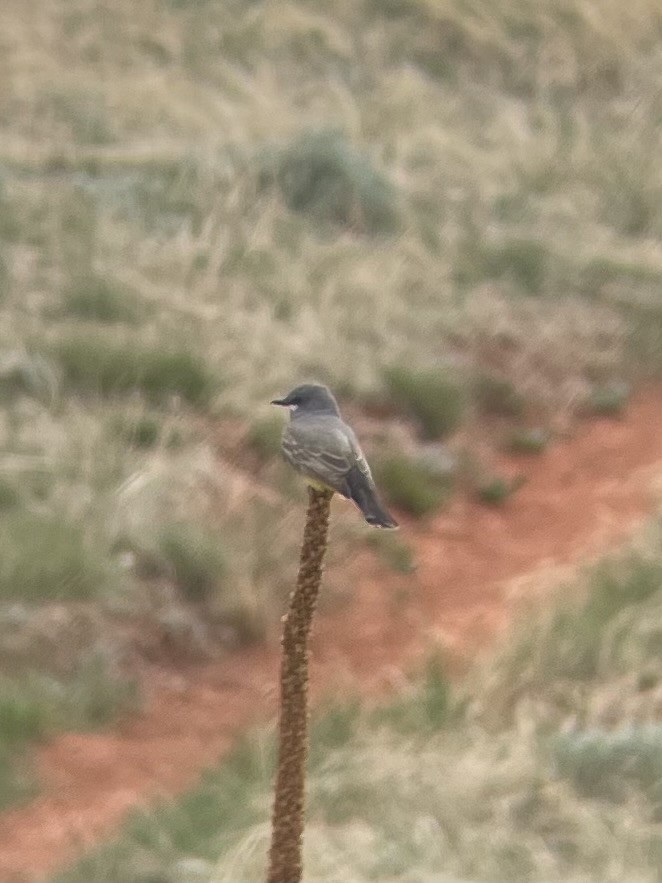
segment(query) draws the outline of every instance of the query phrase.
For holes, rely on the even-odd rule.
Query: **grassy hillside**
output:
[[[139,633],[149,652],[203,653],[218,639],[242,642],[266,635],[277,621],[293,564],[300,494],[274,459],[279,431],[266,402],[304,377],[331,382],[352,414],[402,419],[405,427],[364,419],[362,428],[390,501],[418,516],[438,507],[448,495],[448,470],[418,457],[419,443],[461,436],[475,419],[505,420],[524,435],[576,410],[618,408],[629,383],[659,370],[662,336],[662,198],[660,8],[654,2],[396,0],[326,3],[187,0],[4,0],[0,19],[0,652],[12,679],[52,670],[52,658],[32,636],[44,616],[50,641],[69,650],[54,674],[65,680],[100,657],[110,679],[128,662],[127,631],[112,629],[118,619],[148,623]],[[348,543],[354,513],[345,509],[338,528]],[[501,494],[499,483],[486,482],[487,498]],[[94,627],[77,630],[81,609]]]
[[[653,525],[631,550],[603,561],[561,592],[556,604],[543,614],[528,614],[497,653],[489,657],[458,687],[449,686],[438,660],[387,704],[367,710],[357,702],[334,706],[315,721],[312,734],[309,822],[305,839],[306,880],[401,880],[604,880],[659,879],[662,859],[659,818],[662,759],[660,632],[662,561],[659,525]],[[273,732],[252,733],[221,766],[207,772],[200,784],[176,801],[132,815],[117,838],[94,851],[58,877],[63,880],[262,880],[268,845]]]

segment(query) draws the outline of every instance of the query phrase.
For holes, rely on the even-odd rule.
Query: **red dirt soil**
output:
[[[507,624],[520,597],[527,592],[541,593],[550,580],[526,579],[527,575],[578,562],[625,540],[639,520],[652,511],[655,500],[654,478],[662,473],[662,393],[653,389],[633,400],[621,420],[602,419],[580,425],[572,437],[558,443],[538,458],[504,458],[502,467],[527,477],[526,483],[499,508],[490,508],[462,497],[424,526],[404,522],[401,534],[416,550],[417,570],[410,576],[386,571],[368,551],[357,556],[343,580],[353,587],[351,600],[318,617],[312,642],[312,689],[317,696],[329,685],[345,684],[373,691],[396,683],[433,645],[445,646],[456,659],[469,658]],[[36,759],[43,792],[30,803],[0,814],[0,880],[42,880],[58,866],[73,859],[79,850],[111,834],[129,808],[179,791],[194,782],[201,769],[219,759],[242,728],[275,713],[278,648],[271,647],[238,652],[213,663],[171,671],[159,670],[150,675],[146,709],[100,734],[64,734],[38,750]],[[328,577],[337,583],[341,575],[330,573]]]

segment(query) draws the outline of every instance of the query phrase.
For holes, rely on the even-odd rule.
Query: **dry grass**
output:
[[[634,7],[576,2],[533,4],[504,0],[497,5],[411,2],[372,4],[287,3],[278,7],[162,1],[140,9],[121,1],[110,10],[97,1],[39,5],[40,31],[32,29],[33,4],[11,0],[3,11],[8,53],[3,147],[0,156],[6,168],[3,196],[13,220],[9,259],[15,276],[10,305],[33,299],[82,260],[94,273],[112,273],[160,305],[153,332],[163,338],[174,320],[188,323],[191,345],[232,381],[217,402],[249,411],[256,399],[310,371],[365,391],[380,386],[380,367],[398,359],[427,369],[443,347],[459,361],[476,360],[503,349],[504,369],[521,392],[567,406],[589,374],[622,374],[629,321],[619,303],[637,293],[649,306],[662,273],[658,105],[662,69],[652,36],[661,27],[658,7],[642,0]],[[404,222],[399,236],[374,237],[354,225],[334,184],[349,170],[366,189],[374,173],[389,179],[378,199],[396,201]],[[259,187],[265,158],[286,147],[285,179],[296,175],[303,210],[292,214],[276,191]],[[319,209],[328,185],[340,228],[312,230],[306,198]]]

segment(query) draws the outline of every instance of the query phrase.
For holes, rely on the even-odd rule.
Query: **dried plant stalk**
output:
[[[272,838],[269,859],[268,883],[297,883],[302,877],[302,844],[304,821],[305,777],[308,735],[308,639],[321,581],[323,559],[326,552],[331,492],[310,487],[308,509],[296,588],[290,598],[289,610],[284,618],[280,683],[279,751],[272,822]]]

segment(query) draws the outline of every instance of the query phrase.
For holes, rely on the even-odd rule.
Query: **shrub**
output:
[[[62,292],[62,312],[69,316],[106,323],[118,323],[135,324],[140,321],[145,311],[144,306],[140,301],[136,292],[124,285],[108,278],[91,273],[79,277]]]
[[[500,278],[509,275],[525,293],[532,295],[540,293],[545,279],[548,257],[547,250],[543,244],[535,240],[521,239],[512,239],[491,247],[485,247],[482,256],[482,268],[485,278]]]
[[[145,344],[138,340],[111,340],[100,334],[87,334],[75,333],[54,344],[54,353],[63,373],[65,385],[71,391],[109,396],[139,391],[151,402],[162,403],[172,396],[179,395],[192,405],[203,406],[209,401],[216,382],[203,360],[186,349],[162,349]]]
[[[400,366],[393,366],[384,371],[384,378],[390,395],[397,405],[413,415],[419,422],[423,436],[428,439],[440,438],[450,433],[458,427],[462,419],[465,406],[465,394],[457,379],[443,372],[415,372]]]
[[[518,454],[534,454],[541,453],[546,447],[549,441],[549,434],[540,428],[517,428],[511,432],[506,444],[507,448],[513,453]]]
[[[402,455],[394,455],[384,460],[376,469],[379,486],[392,504],[417,517],[425,515],[440,507],[448,498],[450,491],[450,480],[436,475],[423,463]]]
[[[652,799],[657,802],[662,796],[662,726],[657,724],[627,726],[615,731],[607,731],[599,729],[561,734],[556,738],[553,748],[553,755],[559,775],[570,780],[578,791],[585,797],[601,799],[624,800],[631,785],[637,785]]]
[[[45,401],[51,401],[56,393],[59,382],[56,369],[47,358],[36,354],[17,349],[0,353],[0,400],[9,401],[23,395],[30,396]]]
[[[35,696],[28,690],[9,680],[0,682],[0,743],[5,747],[13,747],[37,739],[43,735],[47,728],[48,709],[45,702],[39,702]]]
[[[510,381],[487,374],[480,374],[474,384],[474,393],[477,405],[482,412],[489,415],[508,417],[516,417],[521,415],[524,409],[524,402],[521,396],[516,390]]]
[[[158,417],[145,414],[132,419],[119,414],[113,421],[112,428],[118,437],[134,448],[144,450],[153,448],[157,443],[162,432],[162,422]]]
[[[589,411],[594,414],[602,416],[616,416],[622,413],[626,405],[629,394],[629,386],[625,383],[614,382],[605,384],[594,388],[589,397],[587,405]]]
[[[374,166],[368,157],[354,149],[339,132],[320,131],[303,133],[286,147],[265,159],[262,177],[263,182],[271,180],[277,184],[287,205],[291,210],[305,213],[317,220],[360,229],[370,233],[386,233],[394,231],[398,224],[398,201],[396,189]]]
[[[476,495],[481,502],[491,505],[500,505],[507,499],[516,487],[516,483],[500,476],[492,476],[481,481],[476,489]]]

